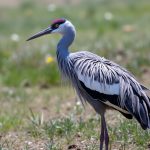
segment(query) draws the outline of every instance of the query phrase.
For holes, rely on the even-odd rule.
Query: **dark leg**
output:
[[[104,116],[101,116],[101,129],[100,142],[100,150],[104,149],[103,148],[103,145],[105,139],[105,150],[108,150],[109,146],[109,137],[106,123],[105,118]]]
[[[105,149],[108,150],[109,146],[109,137],[106,123],[105,121],[105,127],[104,125],[105,129],[105,134],[104,132],[105,138]]]
[[[103,148],[103,146],[105,135],[105,119],[103,115],[101,118],[101,127],[100,140],[100,150],[104,149]]]

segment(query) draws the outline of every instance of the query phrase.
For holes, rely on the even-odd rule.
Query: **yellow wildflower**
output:
[[[45,63],[48,64],[54,62],[54,58],[51,56],[47,56],[45,60]]]

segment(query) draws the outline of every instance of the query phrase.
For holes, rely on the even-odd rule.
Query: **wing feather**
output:
[[[120,108],[124,109],[124,108],[138,120],[144,129],[148,127],[150,128],[150,100],[148,96],[146,95],[145,90],[147,90],[147,88],[142,85],[140,85],[132,74],[125,69],[121,67],[117,64],[106,59],[89,52],[83,51],[84,52],[72,53],[70,56],[73,62],[74,69],[76,73],[79,80],[83,82],[85,86],[91,90],[96,91],[102,94],[111,95],[118,95],[118,100],[117,100],[119,104],[117,104]],[[113,104],[110,98],[109,103]],[[145,113],[145,118],[144,116]]]

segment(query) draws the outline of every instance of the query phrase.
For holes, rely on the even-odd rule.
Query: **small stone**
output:
[[[74,149],[77,148],[77,145],[73,144],[69,146],[68,145],[68,150],[70,149]]]
[[[127,25],[129,24],[125,25],[124,25],[122,30],[125,32],[131,32],[135,31],[135,27],[131,25]]]

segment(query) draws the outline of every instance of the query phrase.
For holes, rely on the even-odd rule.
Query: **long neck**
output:
[[[75,31],[73,30],[69,30],[63,34],[63,36],[59,42],[57,46],[57,55],[63,59],[64,57],[64,59],[68,56],[69,52],[69,47],[72,43],[74,41],[75,35]]]

